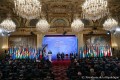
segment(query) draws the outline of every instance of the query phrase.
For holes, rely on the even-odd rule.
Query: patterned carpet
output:
[[[68,67],[70,63],[70,61],[69,60],[65,61],[67,60],[63,61],[53,61],[52,64],[53,65],[52,69],[55,76],[55,80],[69,80],[67,77],[66,70]]]

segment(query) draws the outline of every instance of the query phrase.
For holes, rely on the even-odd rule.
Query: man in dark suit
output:
[[[73,57],[73,53],[71,51],[70,55],[70,59],[71,59],[75,58]]]
[[[62,51],[61,55],[61,59],[64,60],[64,53]]]
[[[58,51],[57,56],[57,60],[60,60],[60,53]]]

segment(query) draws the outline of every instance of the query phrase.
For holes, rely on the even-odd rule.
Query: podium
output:
[[[51,63],[52,61],[52,52],[50,52],[52,51],[48,52],[48,58]]]

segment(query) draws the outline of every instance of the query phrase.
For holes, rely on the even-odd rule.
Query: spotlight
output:
[[[0,33],[2,33],[2,29],[0,29]]]
[[[116,32],[112,33],[115,34],[116,34]]]
[[[10,33],[8,33],[7,36],[10,36]]]
[[[2,32],[2,36],[6,36],[3,34]]]
[[[113,30],[113,34],[116,34],[116,32],[117,31]]]
[[[111,33],[114,34],[116,33],[116,30],[112,30]]]
[[[66,35],[67,31],[65,31],[64,30],[63,35]]]
[[[95,33],[93,32],[93,31],[89,33],[91,34]]]
[[[30,33],[31,35],[35,35],[35,33],[31,31]]]
[[[2,32],[2,36],[10,36],[10,33],[4,32]]]
[[[119,32],[120,32],[120,28],[116,28],[116,31]]]
[[[109,31],[107,31],[107,33],[109,36],[111,32]]]

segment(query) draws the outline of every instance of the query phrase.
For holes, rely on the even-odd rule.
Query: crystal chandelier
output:
[[[113,34],[117,37],[120,37],[120,27],[116,27],[115,33]]]
[[[2,22],[0,25],[0,29],[4,32],[10,33],[8,32],[14,32],[16,28],[16,27],[15,23],[10,19],[12,18],[8,18],[3,21]]]
[[[47,32],[50,28],[50,26],[46,19],[45,18],[41,18],[43,19],[40,19],[36,25],[37,30],[42,32],[43,33]]]
[[[104,17],[104,16],[108,15],[109,11],[107,7],[108,3],[107,5],[107,0],[86,0],[82,6],[82,17],[85,19],[96,21],[97,20]]]
[[[115,19],[111,18],[109,18],[104,22],[103,27],[104,29],[109,31],[114,30],[115,30],[118,25],[118,23]]]
[[[40,1],[36,0],[14,0],[15,10],[15,11],[17,14],[18,15],[22,17],[30,20],[30,19],[34,19],[39,16],[39,15],[41,11],[41,5]]]
[[[71,27],[72,31],[77,32],[82,31],[84,28],[84,24],[83,23],[80,19],[76,18],[77,19],[74,19],[71,25]]]

